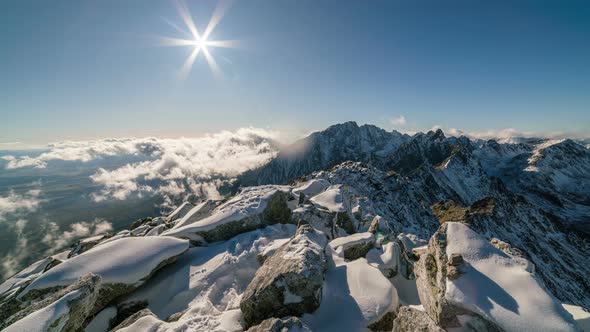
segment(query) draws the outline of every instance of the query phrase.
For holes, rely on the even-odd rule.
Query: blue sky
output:
[[[18,1],[0,1],[0,143],[17,142],[32,145],[67,139],[132,136],[194,136],[202,133],[251,126],[301,134],[347,120],[379,125],[387,129],[424,130],[436,125],[470,131],[509,128],[525,131],[587,134],[590,126],[590,3],[586,1],[359,1],[236,1],[211,35],[211,39],[239,39],[243,47],[236,49],[210,48],[223,73],[222,79],[215,79],[201,54],[186,80],[178,80],[177,72],[192,49],[155,47],[156,36],[182,37],[164,19],[183,25],[172,1],[109,0],[99,1]],[[215,7],[216,1],[186,1],[198,28],[203,31]],[[391,120],[404,116],[406,123],[393,124]]]

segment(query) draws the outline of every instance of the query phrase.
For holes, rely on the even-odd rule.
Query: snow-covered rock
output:
[[[159,328],[160,331],[175,331],[189,328],[198,331],[243,331],[240,303],[242,295],[254,277],[259,266],[257,256],[273,245],[274,241],[292,237],[295,233],[296,227],[290,224],[277,224],[238,235],[227,241],[215,243],[205,247],[194,247],[180,257],[175,263],[165,267],[138,289],[119,301],[119,307],[129,307],[136,303],[146,303],[148,308],[157,318],[139,319],[136,324],[141,325],[143,329],[136,329],[135,331]],[[169,317],[175,317],[173,322]]]
[[[396,290],[392,283],[376,268],[370,265],[366,259],[362,258],[349,262],[345,260],[341,252],[335,252],[329,245],[326,250],[329,251],[329,261],[323,288],[322,300],[319,308],[314,313],[304,315],[302,319],[313,331],[361,331],[373,324],[379,325],[382,319],[393,321],[390,313],[394,313],[399,305],[399,298]]]
[[[1,303],[8,298],[14,296],[19,290],[23,289],[33,280],[44,272],[61,263],[63,261],[50,256],[34,263],[5,281],[0,286],[0,302]],[[2,308],[2,305],[0,304],[0,309]]]
[[[353,260],[357,259],[361,257],[365,257],[375,244],[375,238],[374,234],[369,232],[363,233],[358,233],[344,237],[340,237],[330,241],[329,246],[335,251],[341,251],[345,259],[349,260]]]
[[[86,332],[100,332],[109,331],[110,326],[111,322],[117,315],[117,309],[113,306],[109,306],[98,313],[89,323],[84,330]]]
[[[101,302],[106,303],[112,299],[138,287],[158,269],[171,262],[188,249],[188,241],[166,237],[144,237],[138,238],[132,237],[117,240],[94,248],[80,255],[73,257],[43,274],[33,281],[18,297],[23,298],[33,293],[39,293],[51,289],[67,286],[88,273],[92,273],[101,277],[102,281],[101,287],[102,291]]]
[[[324,249],[327,243],[326,236],[307,224],[300,225],[295,236],[281,247],[275,254],[265,261],[246,290],[240,303],[244,319],[249,326],[255,325],[268,318],[274,317],[297,316],[315,311],[321,302],[321,292],[326,264]]]
[[[414,332],[418,331],[423,332],[443,332],[445,331],[436,324],[424,310],[420,310],[414,307],[404,306],[399,309],[399,311],[393,323],[393,332]]]
[[[212,210],[219,205],[218,201],[211,200],[207,200],[195,206],[189,211],[180,219],[176,222],[173,228],[178,228],[189,225],[195,222],[205,218],[211,215]]]
[[[294,195],[299,196],[301,192],[308,197],[312,197],[317,195],[323,191],[331,185],[327,180],[319,178],[321,179],[312,179],[304,182],[294,187],[292,191]]]
[[[583,308],[578,306],[566,304],[562,304],[565,309],[571,314],[578,324],[579,327],[585,332],[590,332],[590,314],[589,310]]]
[[[324,191],[310,198],[310,201],[318,207],[323,208],[331,212],[341,213],[347,211],[344,202],[343,196],[340,184],[335,186],[330,186]]]
[[[12,332],[31,331],[78,331],[83,325],[85,320],[93,311],[99,296],[100,282],[99,276],[89,274],[81,278],[74,284],[62,291],[42,301],[26,307],[21,311],[0,323],[0,328],[9,326],[2,331]]]
[[[426,311],[435,322],[443,327],[466,326],[483,326],[487,329],[496,329],[510,331],[532,331],[545,330],[576,331],[576,325],[571,316],[562,308],[560,304],[529,271],[529,262],[525,259],[508,255],[492,246],[489,242],[462,223],[448,222],[443,225],[433,236],[429,243],[427,254],[421,256],[415,270],[420,298]]]
[[[290,188],[285,186],[262,186],[245,188],[237,195],[227,202],[221,205],[212,212],[211,216],[185,226],[165,231],[163,235],[189,239],[198,243],[226,240],[236,235],[262,227],[270,224],[290,222],[291,212],[287,204]]]
[[[247,332],[312,332],[309,328],[296,317],[286,317],[284,318],[270,318],[265,320],[259,324],[248,329]]]
[[[95,236],[79,240],[75,245],[75,247],[69,252],[68,257],[69,258],[80,254],[85,252],[89,250],[105,239],[111,236],[107,235],[98,235],[96,236]]]
[[[167,218],[168,221],[173,221],[184,217],[190,210],[194,208],[192,204],[188,202],[184,202],[168,215]]]

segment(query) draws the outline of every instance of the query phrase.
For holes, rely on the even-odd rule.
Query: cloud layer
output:
[[[53,160],[86,162],[110,156],[142,156],[144,161],[132,162],[114,169],[100,168],[90,177],[94,183],[100,185],[102,189],[92,195],[93,199],[98,202],[108,199],[125,199],[134,194],[139,196],[157,193],[169,197],[186,197],[190,195],[205,196],[214,196],[218,193],[215,188],[246,170],[262,165],[274,156],[278,148],[278,134],[266,130],[253,128],[244,128],[234,131],[225,131],[196,138],[141,138],[107,139],[91,141],[65,142],[50,145],[48,151],[34,157],[28,156],[17,157],[13,156],[3,156],[7,163],[6,168],[11,169],[23,167],[45,168]]]

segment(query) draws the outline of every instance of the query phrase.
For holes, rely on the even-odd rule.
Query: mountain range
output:
[[[264,166],[240,174],[224,199],[184,203],[169,215],[139,220],[124,231],[80,240],[70,250],[38,261],[0,285],[0,327],[10,331],[35,330],[75,331],[136,330],[303,331],[364,331],[458,331],[577,331],[588,328],[590,300],[590,152],[585,143],[569,139],[559,140],[522,138],[504,142],[445,136],[442,130],[409,135],[348,121],[310,135],[286,147]]]

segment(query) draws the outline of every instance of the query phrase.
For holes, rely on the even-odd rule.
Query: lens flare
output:
[[[179,78],[185,79],[191,71],[193,65],[200,52],[203,53],[206,61],[215,78],[221,78],[222,74],[221,70],[208,48],[218,47],[223,48],[233,48],[240,43],[236,40],[209,40],[209,37],[221,20],[227,11],[231,6],[232,1],[228,0],[223,0],[219,1],[202,35],[199,32],[186,4],[182,0],[178,0],[174,2],[179,14],[179,15],[188,31],[186,31],[174,23],[164,18],[162,19],[173,28],[184,35],[187,38],[160,37],[160,46],[171,47],[192,47],[193,51],[189,55],[185,61],[179,72]]]

